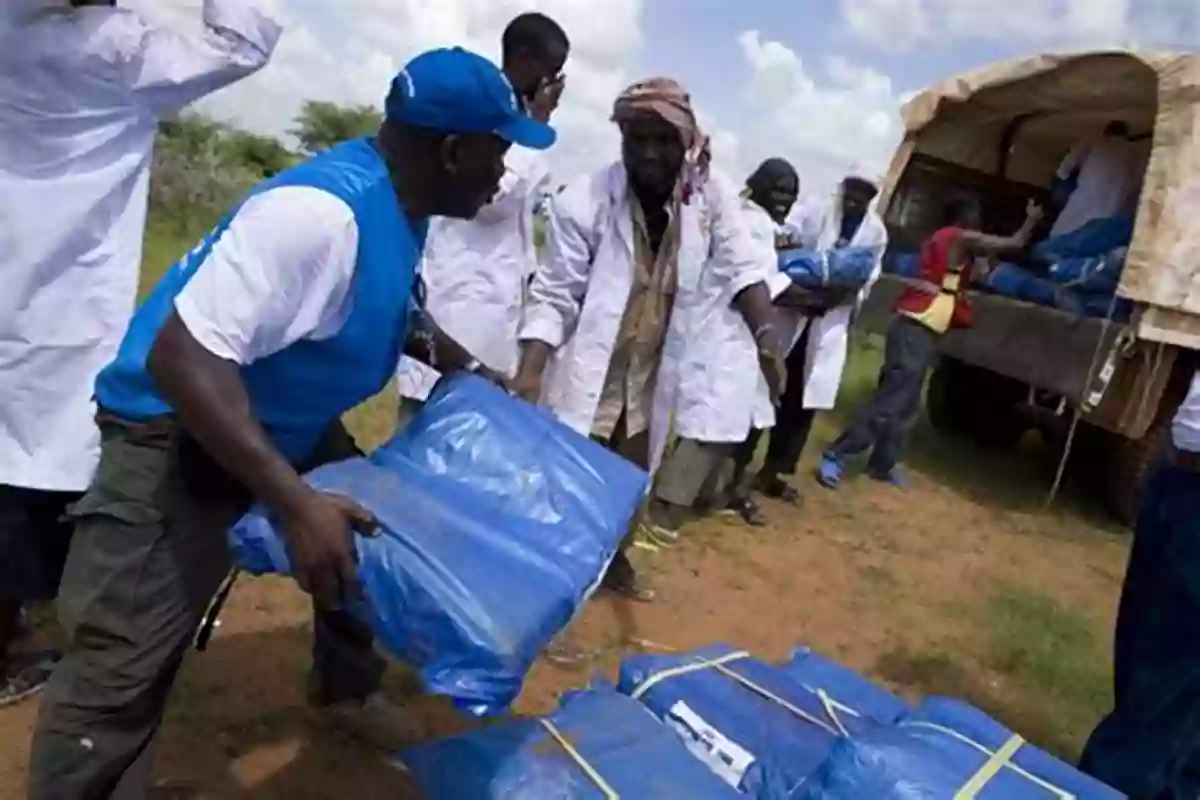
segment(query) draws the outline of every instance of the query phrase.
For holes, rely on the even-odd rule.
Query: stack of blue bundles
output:
[[[883,267],[886,272],[903,277],[918,278],[920,274],[920,252],[910,250],[896,250],[888,253],[885,257]]]
[[[1030,745],[977,710],[957,701],[934,698],[890,728],[877,728],[838,743],[829,758],[797,796],[806,800],[935,800],[968,797],[980,800],[1117,800],[1121,794]]]
[[[349,496],[371,511],[381,524],[379,537],[357,537],[358,573],[366,601],[350,608],[369,623],[383,644],[401,659],[418,668],[428,691],[451,697],[460,708],[480,714],[502,711],[515,699],[531,663],[594,590],[644,496],[647,475],[623,459],[478,377],[463,376],[441,381],[419,416],[401,433],[370,456],[325,466],[305,477],[313,487]],[[230,539],[236,562],[251,573],[290,573],[287,551],[274,517],[257,506],[232,529]]]
[[[610,798],[704,800],[733,800],[739,796],[690,756],[673,732],[660,724],[635,701],[610,689],[599,688],[564,697],[559,710],[543,719],[501,724],[406,751],[400,758],[427,797],[454,800],[525,800]]]
[[[893,693],[868,680],[857,673],[807,648],[802,648],[795,650],[790,661],[778,668],[810,692],[821,691],[831,701],[838,712],[866,718],[878,724],[889,725],[911,710],[907,703]]]
[[[1070,258],[1085,258],[1103,255],[1115,249],[1128,246],[1132,240],[1135,220],[1131,214],[1093,220],[1074,231],[1044,240],[1033,248],[1032,255],[1037,259],[1047,264]]]
[[[864,286],[870,279],[875,267],[877,249],[864,247],[847,247],[823,252],[806,249],[792,249],[781,251],[778,256],[779,269],[784,272],[799,286],[810,289],[829,288],[858,288]]]
[[[982,282],[981,287],[988,292],[1040,305],[1053,306],[1056,301],[1056,285],[1052,282],[1016,265],[1008,263],[1001,263],[991,270]]]
[[[818,685],[807,684],[790,676],[788,670],[776,668],[723,645],[715,645],[684,655],[626,657],[620,671],[619,690],[641,701],[653,714],[677,732],[692,753],[726,783],[755,798],[789,798],[824,761],[841,736],[854,735],[877,724],[868,711],[857,709],[841,698],[851,698],[855,691],[843,692],[839,675],[800,664],[796,671]]]
[[[1117,291],[1124,266],[1126,248],[1119,248],[1104,255],[1098,256],[1070,258],[1059,260],[1050,266],[1050,278],[1059,285],[1068,285],[1086,293],[1109,297]]]

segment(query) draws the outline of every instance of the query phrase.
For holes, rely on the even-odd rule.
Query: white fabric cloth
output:
[[[886,228],[873,202],[854,236],[845,246],[871,248],[876,251],[874,268],[869,279],[852,302],[832,310],[814,320],[801,317],[792,340],[793,347],[803,333],[806,325],[814,325],[809,334],[804,377],[789,375],[789,380],[804,380],[805,391],[802,405],[807,409],[826,410],[834,408],[848,354],[849,330],[854,313],[866,298],[881,274],[882,259],[887,245]],[[828,251],[839,244],[842,219],[842,205],[840,192],[822,206],[809,205],[802,211],[806,216],[796,218],[795,223],[806,238],[805,246],[821,251]]]
[[[487,366],[512,377],[519,361],[518,331],[526,286],[538,263],[534,237],[534,212],[543,186],[549,182],[549,173],[539,153],[514,146],[506,156],[506,170],[496,196],[471,220],[437,218],[432,220],[421,267],[426,293],[426,310],[439,326]],[[440,376],[438,371],[405,355],[398,368],[397,383],[400,395],[424,401]]]
[[[1197,371],[1193,377],[1189,392],[1184,402],[1177,412],[1173,420],[1172,431],[1175,446],[1185,451],[1200,453],[1200,371]]]
[[[192,39],[151,27],[127,10],[103,7],[45,9],[5,24],[0,44],[0,261],[4,266],[5,288],[0,301],[0,483],[45,490],[84,490],[99,457],[99,434],[94,425],[92,395],[95,375],[115,354],[134,307],[142,247],[152,149],[158,120],[264,66],[276,43],[281,28],[247,0],[206,0],[203,13],[209,37]]]
[[[791,280],[778,267],[778,256],[776,248],[776,237],[782,229],[761,206],[746,197],[743,201],[743,213],[759,259],[762,277],[774,301],[791,285]],[[748,375],[755,378],[754,396],[751,405],[750,427],[757,429],[767,429],[775,424],[775,409],[772,403],[766,378],[762,373],[755,347],[755,356],[745,367]],[[777,326],[786,327],[786,322],[790,309],[776,307]],[[737,315],[742,330],[749,333],[743,320]],[[790,341],[782,337],[789,335],[782,330],[781,341]]]
[[[358,229],[351,208],[337,196],[315,187],[283,186],[255,195],[242,205],[197,272],[175,298],[175,309],[183,324],[202,347],[217,356],[245,366],[282,350],[301,339],[322,340],[338,334],[351,310],[350,291],[357,259]]]
[[[713,376],[709,379],[681,380],[678,408],[694,411],[677,413],[674,425],[679,436],[707,443],[741,443],[752,427],[767,428],[773,426],[775,417],[766,380],[762,373],[753,334],[741,314],[733,307],[731,294],[723,304],[716,303],[705,309],[703,321],[692,327],[686,344],[692,368]],[[751,200],[743,198],[740,202],[740,211],[751,243],[756,281],[764,282],[775,298],[790,284],[790,280],[780,281],[775,245],[776,225],[767,212]],[[700,433],[719,434],[721,438],[705,438]],[[705,393],[703,397],[690,397],[692,391]]]
[[[1090,221],[1132,212],[1136,206],[1149,156],[1149,149],[1118,137],[1105,137],[1094,142],[1083,143],[1070,152],[1060,166],[1057,176],[1065,180],[1076,168],[1080,170],[1077,184],[1051,230],[1050,237],[1071,233]]]
[[[550,209],[550,249],[547,264],[535,273],[519,338],[546,342],[558,351],[545,373],[542,402],[563,422],[585,436],[591,432],[602,389],[634,278],[632,216],[625,170],[619,162],[574,181],[553,199]],[[713,175],[681,210],[678,284],[656,386],[650,425],[650,470],[658,468],[675,410],[676,432],[703,441],[736,441],[737,434],[724,430],[723,409],[710,404],[704,387],[719,383],[744,366],[746,357],[718,364],[685,345],[698,329],[727,307],[731,297],[760,279],[754,245],[745,226],[736,189],[722,177]],[[676,406],[676,397],[687,397]]]

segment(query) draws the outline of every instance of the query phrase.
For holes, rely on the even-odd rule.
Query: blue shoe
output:
[[[827,454],[823,456],[817,471],[816,477],[819,484],[828,489],[837,489],[843,479],[844,469],[841,460],[834,456]]]
[[[906,480],[898,468],[894,467],[888,470],[868,469],[868,475],[872,480],[899,488],[903,488],[906,484]]]

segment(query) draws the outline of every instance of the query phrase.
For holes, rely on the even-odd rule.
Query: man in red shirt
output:
[[[897,313],[888,329],[884,362],[876,391],[871,399],[824,454],[818,472],[818,481],[828,488],[837,488],[843,476],[845,458],[872,449],[867,472],[873,479],[898,485],[902,482],[895,468],[902,454],[907,425],[919,409],[924,378],[935,357],[939,337],[953,327],[970,327],[973,309],[964,294],[969,285],[976,260],[1025,248],[1044,212],[1031,200],[1024,225],[1011,238],[980,233],[980,211],[975,198],[956,197],[946,205],[941,226],[922,245],[919,280],[904,289],[897,301]]]

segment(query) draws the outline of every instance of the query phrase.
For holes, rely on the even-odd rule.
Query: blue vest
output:
[[[381,391],[395,372],[405,342],[416,268],[424,243],[427,227],[411,228],[397,199],[385,162],[366,138],[344,143],[257,186],[247,197],[282,186],[310,186],[326,191],[341,199],[352,209],[358,230],[357,260],[348,300],[352,307],[338,334],[325,340],[303,340],[243,368],[242,373],[254,414],[283,454],[295,462],[309,456],[324,430],[342,414]],[[114,361],[99,374],[95,399],[104,410],[135,422],[171,414],[171,407],[158,392],[146,367],[147,357],[161,327],[173,310],[175,298],[205,261],[238,209],[236,205],[194,250],[170,268],[135,315]]]

